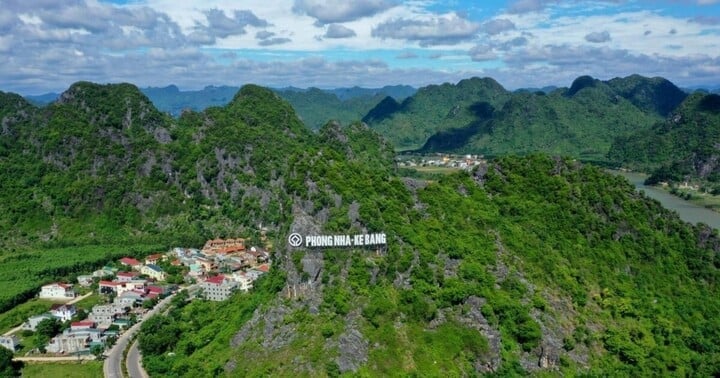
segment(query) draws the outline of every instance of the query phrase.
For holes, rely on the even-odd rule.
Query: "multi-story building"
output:
[[[75,293],[73,289],[73,285],[69,284],[59,283],[54,283],[42,286],[41,291],[38,297],[45,299],[70,299],[75,297]]]
[[[229,298],[238,287],[238,283],[225,277],[224,275],[220,275],[208,278],[200,284],[205,299],[216,301],[223,301]]]

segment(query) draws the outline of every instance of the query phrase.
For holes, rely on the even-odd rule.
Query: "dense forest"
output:
[[[605,160],[609,147],[615,138],[646,129],[669,114],[687,95],[666,79],[632,76],[603,81],[587,76],[578,77],[569,88],[558,88],[548,92],[523,90],[510,93],[491,78],[462,80],[456,84],[434,85],[422,88],[413,96],[400,103],[388,99],[369,112],[363,120],[401,149],[418,149],[423,152],[454,152],[492,155],[519,154],[538,152],[573,156],[589,160]]]
[[[394,147],[365,125],[330,122],[314,133],[304,126],[289,103],[270,90],[252,85],[243,86],[226,106],[186,112],[176,120],[158,111],[137,88],[129,84],[101,85],[83,82],[71,86],[55,103],[39,109],[14,94],[0,93],[0,174],[0,229],[4,256],[20,256],[26,248],[84,247],[89,255],[97,245],[157,243],[164,245],[199,246],[207,237],[255,236],[264,228],[273,245],[273,268],[250,293],[236,295],[226,302],[187,301],[179,295],[167,314],[145,320],[139,338],[146,370],[153,376],[261,376],[272,375],[335,376],[342,374],[443,376],[540,374],[652,376],[683,375],[711,376],[720,373],[720,331],[718,280],[720,241],[715,230],[688,224],[636,191],[626,180],[570,159],[538,155],[500,157],[469,172],[457,172],[432,181],[400,177],[394,165]],[[389,244],[383,249],[289,249],[285,240],[290,231],[304,234],[329,233],[386,232]],[[590,80],[589,86],[608,85]]]
[[[664,120],[655,124],[651,129],[639,131],[628,136],[617,139],[608,153],[608,158],[630,168],[653,173],[647,181],[652,184],[663,182],[700,181],[714,188],[720,188],[720,169],[718,147],[720,147],[720,94],[693,93]]]

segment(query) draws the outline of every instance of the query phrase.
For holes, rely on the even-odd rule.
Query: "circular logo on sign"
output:
[[[288,243],[293,247],[298,247],[302,245],[302,236],[297,233],[293,233],[289,235],[288,239]]]

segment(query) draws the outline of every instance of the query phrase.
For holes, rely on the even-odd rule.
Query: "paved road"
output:
[[[127,355],[126,365],[128,373],[131,378],[149,378],[148,374],[145,371],[141,364],[141,355],[138,348],[138,343],[139,342],[135,341],[130,348]]]
[[[104,372],[104,376],[107,378],[123,378],[122,369],[122,360],[123,352],[127,347],[132,338],[139,330],[142,322],[140,321],[120,335],[115,345],[106,354],[106,359],[103,366]],[[146,319],[156,314],[169,304],[174,295],[170,295],[159,302],[156,306],[142,317]]]
[[[94,294],[94,291],[91,291],[82,296],[78,297],[75,298],[70,301],[69,301],[65,304],[74,304],[86,298],[87,298],[93,294]]]
[[[10,330],[3,334],[3,336],[10,336],[14,333],[15,333],[21,330],[22,328],[22,324]]]
[[[88,360],[95,360],[95,355],[81,355],[80,357],[76,356],[51,357],[17,357],[13,358],[13,361],[23,361],[32,362],[30,361],[39,362],[60,362]]]

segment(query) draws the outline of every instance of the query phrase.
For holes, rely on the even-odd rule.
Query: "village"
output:
[[[271,262],[269,250],[256,246],[246,247],[246,239],[209,239],[202,249],[176,247],[165,253],[155,253],[140,259],[130,256],[124,257],[93,272],[77,276],[76,282],[54,282],[42,286],[38,295],[38,299],[53,301],[49,311],[29,316],[26,321],[0,337],[0,346],[23,356],[44,356],[93,355],[99,357],[114,344],[120,334],[134,324],[142,320],[144,315],[162,299],[184,287],[197,288],[190,293],[190,299],[224,301],[237,292],[246,292],[252,289],[254,281],[270,270]]]
[[[398,167],[405,168],[430,168],[434,167],[441,168],[451,168],[465,170],[470,170],[476,166],[486,162],[483,155],[474,155],[470,154],[464,155],[457,155],[451,154],[438,153],[430,155],[406,154],[398,155],[396,162]]]

